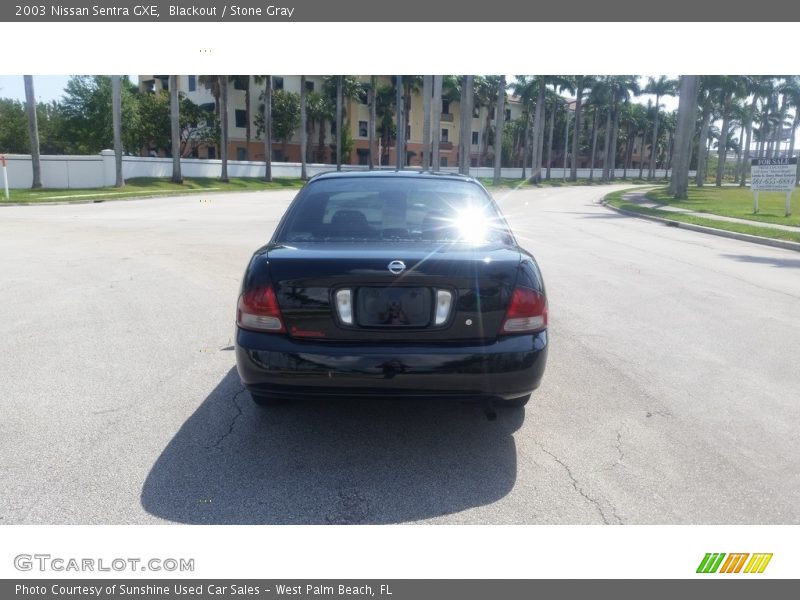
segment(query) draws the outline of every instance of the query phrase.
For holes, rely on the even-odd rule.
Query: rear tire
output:
[[[531,394],[530,394],[516,398],[504,400],[499,401],[498,404],[502,406],[515,407],[524,407],[528,402],[530,400]]]
[[[281,398],[276,398],[272,396],[264,395],[256,393],[251,391],[250,394],[254,403],[259,406],[273,406],[282,404],[286,403],[286,400]]]

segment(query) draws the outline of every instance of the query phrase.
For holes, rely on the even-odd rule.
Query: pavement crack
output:
[[[241,407],[237,401],[237,398],[247,390],[243,386],[232,396],[231,400],[236,410],[236,412],[230,422],[227,431],[220,436],[214,443],[206,447],[206,449],[212,449],[221,450],[221,447],[226,438],[232,434],[237,420],[242,416],[243,412]]]
[[[550,456],[553,460],[563,467],[567,474],[575,491],[587,501],[594,506],[603,521],[606,525],[611,524],[602,507],[599,501],[585,492],[583,488],[579,484],[568,465],[542,445],[540,442],[536,441],[537,446],[546,454]],[[622,524],[622,520],[617,516],[615,511],[612,506],[612,514],[619,524]]]
[[[622,449],[622,440],[621,429],[618,429],[616,433],[616,442],[615,447],[618,453],[617,463],[621,463],[624,458],[624,453]]]

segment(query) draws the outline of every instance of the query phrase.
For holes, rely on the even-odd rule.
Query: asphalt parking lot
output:
[[[177,522],[230,524],[461,523],[524,524],[783,524],[800,522],[800,373],[797,350],[800,333],[800,254],[668,227],[614,213],[596,204],[601,195],[621,186],[525,190],[497,196],[520,240],[538,258],[549,290],[551,348],[544,383],[525,410],[505,409],[490,423],[476,404],[403,401],[302,402],[266,409],[255,407],[238,380],[232,351],[234,310],[240,278],[250,253],[269,238],[293,191],[144,199],[93,204],[0,207],[0,524],[113,524]]]

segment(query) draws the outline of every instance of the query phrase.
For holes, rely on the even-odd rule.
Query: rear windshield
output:
[[[276,239],[280,243],[302,242],[361,241],[387,240],[396,241],[425,241],[511,244],[512,240],[506,224],[494,203],[480,186],[464,181],[424,178],[418,180],[392,177],[338,178],[311,182],[294,204]]]

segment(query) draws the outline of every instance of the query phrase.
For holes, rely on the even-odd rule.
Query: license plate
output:
[[[359,325],[371,327],[423,327],[429,325],[431,312],[431,292],[428,288],[406,287],[362,287],[357,290],[356,299],[356,320]]]

